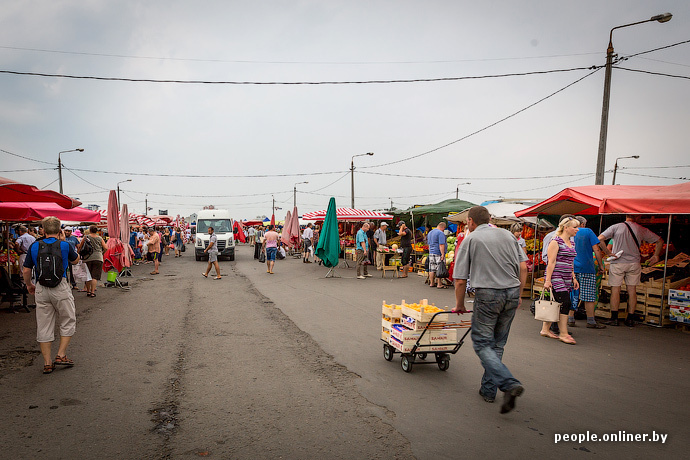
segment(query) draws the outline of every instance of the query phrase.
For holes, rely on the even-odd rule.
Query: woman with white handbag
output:
[[[544,289],[552,291],[555,298],[551,298],[560,304],[560,309],[558,322],[560,331],[558,336],[550,331],[551,322],[543,321],[540,336],[558,339],[567,344],[576,344],[575,340],[568,334],[568,317],[571,307],[570,293],[573,289],[577,290],[579,286],[574,273],[574,260],[577,254],[574,243],[572,239],[578,231],[579,221],[572,216],[561,220],[555,236],[548,245],[548,263],[545,276]]]

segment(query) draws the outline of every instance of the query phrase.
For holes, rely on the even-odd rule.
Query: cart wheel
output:
[[[383,350],[384,358],[385,360],[390,361],[393,359],[394,353],[393,347],[389,345],[385,344],[383,346],[384,352]]]
[[[427,358],[427,354],[426,352],[425,353],[421,353],[417,356],[422,360],[425,360]]]
[[[406,354],[403,354],[402,356],[401,363],[402,370],[408,373],[411,372],[413,363],[413,358]]]
[[[446,357],[438,361],[438,366],[441,371],[445,371],[449,368],[450,358],[446,356]]]

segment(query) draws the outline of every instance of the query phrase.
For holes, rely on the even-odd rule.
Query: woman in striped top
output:
[[[575,340],[568,333],[567,325],[569,312],[571,308],[570,291],[580,289],[574,273],[574,260],[577,255],[573,240],[579,226],[579,221],[572,216],[561,220],[555,236],[548,245],[548,263],[545,276],[544,289],[552,289],[556,301],[560,303],[559,327],[560,331],[558,336],[550,331],[551,322],[543,322],[540,335],[551,338],[556,338],[567,344],[576,344]]]

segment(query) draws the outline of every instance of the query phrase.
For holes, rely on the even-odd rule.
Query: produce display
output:
[[[4,248],[0,254],[0,263],[2,263],[6,264],[8,261],[8,257],[7,248]],[[16,252],[17,251],[11,250],[10,251],[9,259],[10,263],[16,263],[18,260],[18,256]]]

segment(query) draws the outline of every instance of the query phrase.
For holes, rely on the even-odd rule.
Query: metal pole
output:
[[[664,310],[665,290],[666,281],[667,267],[668,257],[670,244],[669,243],[670,239],[671,227],[672,215],[669,215],[668,227],[666,243],[666,248],[664,266],[662,284],[661,297],[659,317],[659,323],[656,327],[663,327]]]
[[[121,204],[120,197],[120,193],[119,182],[117,185],[117,202],[118,210],[120,207],[120,202]]]
[[[615,185],[616,178],[617,166],[617,159],[616,159],[614,167],[613,176],[612,185]]]
[[[607,138],[608,122],[610,94],[612,63],[614,49],[611,40],[610,40],[607,52],[603,99],[600,132],[600,137],[598,151],[595,179],[595,185],[603,185],[605,164]]]
[[[293,208],[296,207],[296,185],[294,186],[293,195]]]
[[[456,187],[456,200],[459,199],[459,187]]]
[[[59,152],[58,161],[59,183],[59,191],[62,195],[63,191],[63,187],[62,172],[62,167],[60,154]]]
[[[354,181],[354,156],[351,161],[351,208],[355,210],[355,202]]]

